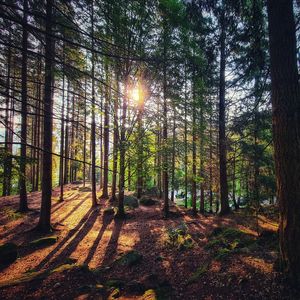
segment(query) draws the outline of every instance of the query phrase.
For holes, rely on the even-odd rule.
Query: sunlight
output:
[[[136,85],[138,86],[133,87],[131,91],[130,92],[130,98],[132,99],[133,103],[133,105],[138,106],[142,105],[144,101],[144,98],[145,92],[141,84]]]

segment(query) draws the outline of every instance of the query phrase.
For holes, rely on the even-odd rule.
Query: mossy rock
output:
[[[216,252],[215,257],[215,259],[219,261],[221,261],[227,258],[232,252],[232,250],[227,248],[221,248]]]
[[[49,246],[55,244],[57,242],[58,238],[57,236],[52,236],[48,237],[44,237],[30,242],[29,245],[30,246],[34,248],[40,248]]]
[[[139,201],[140,204],[144,206],[152,206],[157,204],[159,202],[149,197],[147,197],[143,196]]]
[[[93,190],[89,187],[79,187],[78,191],[79,190],[81,192],[90,192]]]
[[[146,291],[144,291],[146,292],[142,295],[141,300],[157,300],[157,296],[155,290],[151,289],[150,289]]]
[[[7,244],[0,245],[0,265],[4,265],[2,266],[8,265],[12,263],[17,259],[18,255],[18,248],[16,244],[12,243],[5,243]]]
[[[193,273],[189,279],[188,278],[187,284],[195,283],[196,282],[206,273],[208,269],[208,265],[206,264],[200,267]]]
[[[125,195],[124,198],[124,206],[126,206],[130,208],[137,208],[139,205],[138,199],[136,197],[132,196]]]
[[[134,250],[126,253],[116,260],[116,264],[117,263],[123,266],[131,266],[135,265],[141,261],[143,257],[140,253]]]
[[[114,207],[109,207],[105,209],[104,208],[103,214],[107,216],[114,215],[115,214],[115,210]]]

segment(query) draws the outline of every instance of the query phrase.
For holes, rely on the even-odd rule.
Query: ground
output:
[[[172,205],[170,218],[164,220],[160,200],[154,205],[128,209],[125,220],[114,218],[113,210],[107,209],[113,205],[107,200],[99,200],[100,206],[91,208],[91,192],[80,189],[81,185],[68,185],[65,189],[65,202],[58,202],[59,191],[55,189],[53,193],[52,222],[55,230],[47,236],[58,238],[50,240],[50,243],[36,247],[29,243],[38,240],[42,236],[32,230],[39,218],[40,192],[29,194],[28,199],[31,210],[28,214],[15,213],[18,202],[18,196],[0,198],[0,244],[12,242],[18,245],[18,259],[0,270],[0,299],[59,299],[64,297],[68,299],[229,299],[300,299],[295,289],[289,288],[283,276],[275,270],[277,251],[276,233],[277,229],[276,219],[262,214],[256,219],[248,211],[243,210],[222,218],[215,215],[198,216],[194,217],[189,210]]]

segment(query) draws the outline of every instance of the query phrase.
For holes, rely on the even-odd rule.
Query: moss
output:
[[[51,237],[46,237],[35,240],[29,243],[30,246],[35,248],[46,247],[55,244],[57,242],[58,238],[57,236],[49,236]]]
[[[155,290],[151,289],[150,289],[146,291],[145,291],[141,298],[141,300],[157,300],[157,296]]]
[[[132,196],[125,195],[124,198],[124,206],[127,206],[131,208],[137,208],[139,205],[138,199],[136,197]]]
[[[142,260],[143,256],[138,252],[134,250],[126,253],[116,260],[116,263],[118,263],[124,266],[132,266],[138,263]]]
[[[214,257],[215,257],[215,259],[220,261],[225,259],[233,252],[229,249],[225,248],[220,248],[216,253]]]
[[[12,243],[5,243],[7,244],[0,245],[0,265],[6,265],[10,264],[16,260],[18,256],[18,248],[16,244]]]
[[[5,207],[4,209],[3,207],[3,211],[5,215],[6,215],[9,220],[13,221],[19,219],[23,217],[23,214],[21,212],[17,211],[16,211],[13,209],[9,207]]]
[[[139,201],[140,204],[144,206],[152,206],[157,204],[158,203],[157,201],[152,199],[153,198],[143,196]]]
[[[208,269],[208,265],[206,264],[200,267],[193,273],[189,279],[188,278],[187,284],[190,284],[196,282],[206,273]]]

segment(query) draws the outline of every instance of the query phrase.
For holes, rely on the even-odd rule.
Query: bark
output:
[[[119,170],[120,174],[119,175],[119,190],[118,209],[117,216],[122,218],[125,214],[124,207],[124,203],[125,181],[125,166],[126,144],[126,116],[127,112],[128,92],[128,75],[126,75],[125,84],[125,94],[123,98],[122,111],[121,129],[120,144],[120,153]]]
[[[28,9],[28,1],[24,0],[23,5],[23,23],[22,46],[22,76],[21,99],[22,103],[21,104],[21,139],[22,143],[21,146],[20,163],[19,184],[20,200],[19,207],[19,211],[24,212],[28,210],[27,198],[26,179],[26,169],[27,153],[26,149],[27,139],[27,65],[28,57],[27,59],[28,37],[27,21]]]
[[[293,12],[293,0],[268,0],[267,5],[269,25],[270,52],[271,64],[271,90],[274,144],[277,187],[277,197],[279,202],[280,212],[280,224],[279,228],[280,236],[280,259],[282,270],[288,274],[295,285],[299,286],[300,282],[300,159],[300,95],[299,76],[297,68],[297,58],[295,28],[295,24]]]
[[[118,107],[119,87],[119,79],[118,70],[116,70],[116,85],[117,95],[114,99],[114,122],[113,141],[113,165],[112,184],[112,201],[116,200],[117,179],[117,174],[118,154]]]
[[[225,131],[226,125],[225,110],[225,77],[226,55],[226,30],[225,9],[223,8],[220,19],[221,34],[220,39],[220,72],[219,95],[219,149],[220,171],[220,191],[221,209],[220,214],[223,215],[228,214],[230,211],[228,197],[227,169],[226,160],[227,153],[226,148],[226,136]]]
[[[108,198],[108,176],[109,144],[109,106],[110,96],[109,83],[110,85],[109,71],[108,62],[106,62],[105,70],[106,72],[106,82],[105,93],[104,114],[104,146],[103,167],[103,188],[101,198],[105,199]]]
[[[8,175],[7,176],[3,176],[3,185],[2,196],[6,196],[10,195],[11,185],[11,168],[9,165],[11,160],[11,156],[12,154],[10,150],[10,132],[9,128],[14,129],[11,127],[10,120],[10,113],[12,113],[10,110],[10,86],[11,82],[10,78],[11,70],[11,49],[12,48],[8,47],[7,52],[7,72],[6,91],[7,97],[6,95],[6,100],[5,121],[4,119],[5,125],[5,149],[4,170],[4,174]]]
[[[92,13],[91,18],[92,28],[92,32],[91,36],[92,40],[92,71],[91,69],[92,77],[92,106],[91,127],[91,165],[92,163],[91,170],[91,174],[92,196],[92,206],[96,206],[97,204],[96,193],[96,135],[95,126],[96,128],[95,119],[95,68],[95,64],[94,43],[94,1],[92,1]]]
[[[52,139],[53,121],[52,117],[53,107],[53,99],[52,86],[54,79],[54,50],[55,52],[54,40],[52,37],[53,9],[53,0],[47,0],[46,5],[46,26],[45,49],[45,73],[44,96],[44,125],[43,123],[44,130],[43,147],[45,151],[43,153],[43,161],[42,192],[42,196],[40,216],[38,227],[39,231],[48,232],[51,230],[51,207],[52,185]]]
[[[64,115],[65,105],[64,101],[65,83],[65,79],[64,70],[63,72],[62,97],[62,104],[61,123],[61,127],[60,146],[60,166],[59,173],[60,193],[60,201],[63,201],[64,199],[63,192],[64,194],[64,161],[63,157],[64,153]]]
[[[174,202],[175,184],[175,165],[176,151],[175,147],[176,131],[176,108],[174,105],[173,127],[172,138],[172,160],[171,181],[172,190],[171,191],[171,201]]]

